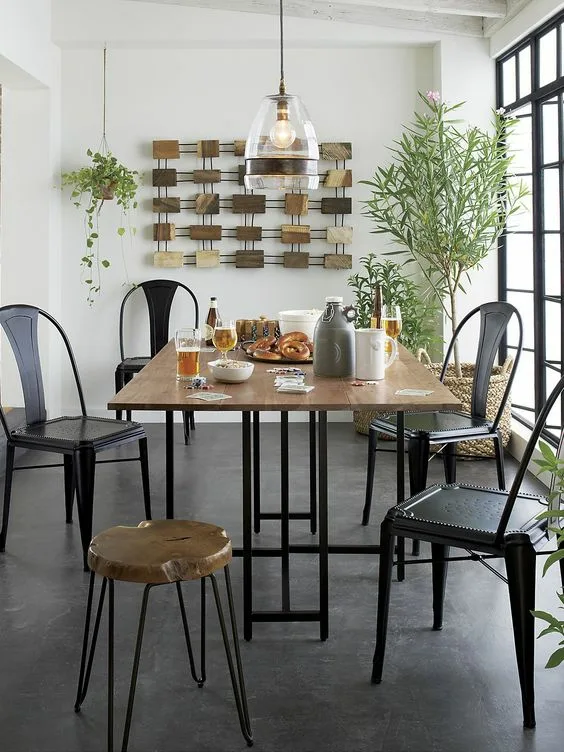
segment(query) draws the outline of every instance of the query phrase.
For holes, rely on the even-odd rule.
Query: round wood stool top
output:
[[[88,552],[88,564],[91,570],[108,579],[151,584],[200,579],[223,567],[231,561],[232,555],[231,541],[223,528],[203,522],[179,520],[142,521],[138,527],[116,526],[101,532],[92,539]]]

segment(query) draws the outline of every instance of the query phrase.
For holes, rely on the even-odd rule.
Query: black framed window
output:
[[[509,228],[511,232],[501,238],[499,252],[499,297],[514,304],[520,311],[524,324],[524,349],[514,383],[512,395],[514,418],[531,427],[563,371],[564,334],[562,296],[564,273],[564,13],[560,13],[497,59],[497,103],[519,120],[519,125],[512,137],[511,148],[516,151],[514,170],[529,187],[528,211],[512,218]],[[564,405],[560,399],[552,411],[547,426],[547,437],[552,440],[558,436],[564,424]],[[505,346],[508,355],[516,348],[517,331],[508,330]]]

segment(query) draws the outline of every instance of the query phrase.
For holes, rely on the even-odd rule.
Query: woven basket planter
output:
[[[470,413],[470,404],[475,364],[467,363],[461,363],[462,377],[454,376],[454,365],[449,365],[444,381],[445,386],[462,402],[461,411]],[[493,367],[488,390],[486,416],[490,421],[495,418],[505,390],[513,364],[512,358],[508,357],[503,365]],[[457,453],[478,457],[494,457],[493,441],[488,440],[477,440],[466,442],[460,442],[457,446]],[[368,435],[370,423],[379,413],[375,411],[353,411],[353,418],[356,431],[362,434]],[[511,404],[508,398],[499,425],[503,439],[503,445],[507,447],[511,434]],[[418,359],[423,362],[438,378],[442,368],[442,364],[431,362],[425,350],[420,350],[417,354]],[[392,438],[382,434],[380,438]]]

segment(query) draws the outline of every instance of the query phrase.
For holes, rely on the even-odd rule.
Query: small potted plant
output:
[[[121,211],[122,221],[116,231],[122,239],[128,229],[133,236],[136,229],[129,223],[129,210],[137,208],[136,193],[139,186],[138,173],[129,169],[119,162],[111,152],[104,150],[94,152],[88,148],[87,154],[92,163],[73,172],[62,173],[62,187],[71,186],[71,199],[77,208],[82,208],[85,213],[84,224],[85,228],[86,250],[80,261],[83,271],[82,278],[88,289],[87,301],[91,305],[101,288],[101,269],[110,267],[110,261],[100,255],[99,240],[99,225],[98,220],[101,209],[107,201],[115,200]]]

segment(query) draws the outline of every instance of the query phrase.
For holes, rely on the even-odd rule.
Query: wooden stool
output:
[[[228,564],[233,556],[231,542],[223,528],[203,522],[175,520],[142,521],[138,527],[117,526],[109,529],[92,538],[88,552],[88,565],[91,571],[82,653],[75,709],[78,713],[87,693],[106,590],[108,583],[108,727],[107,736],[108,752],[113,752],[114,636],[114,580],[145,584],[139,622],[121,752],[127,751],[149,592],[154,586],[175,582],[178,597],[192,677],[200,689],[205,681],[205,579],[209,577],[211,581],[242,733],[249,747],[253,744],[239,645]],[[200,579],[201,583],[201,675],[197,676],[180,581]],[[236,668],[234,664],[217,582],[214,572],[220,569],[224,570]],[[96,573],[103,577],[89,652],[88,647],[95,578]]]

